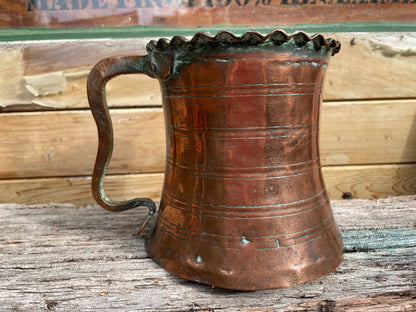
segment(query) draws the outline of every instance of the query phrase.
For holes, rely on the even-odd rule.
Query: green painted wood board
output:
[[[0,41],[14,41],[76,39],[111,38],[159,37],[171,37],[175,35],[191,36],[197,32],[205,32],[214,35],[219,31],[225,29],[233,31],[236,34],[241,34],[250,30],[256,30],[265,34],[276,28],[280,28],[289,33],[299,30],[301,30],[311,34],[315,33],[342,32],[416,32],[416,23],[384,22],[348,22],[346,23],[312,24],[302,24],[291,26],[279,27],[278,25],[266,27],[234,26],[235,25],[219,25],[211,27],[182,28],[178,27],[148,26],[114,27],[87,28],[67,29],[35,28],[0,29]]]

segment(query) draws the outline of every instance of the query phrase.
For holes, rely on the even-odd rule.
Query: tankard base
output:
[[[147,243],[147,252],[154,261],[169,272],[186,279],[220,288],[242,291],[252,291],[283,288],[289,287],[308,282],[330,273],[340,265],[343,259],[342,244],[342,236],[335,223],[325,234],[313,240],[300,244],[290,246],[262,249],[256,249],[252,244],[244,244],[239,248],[234,249],[228,248],[219,248],[215,246],[202,246],[198,242],[184,241],[179,240],[157,226],[150,234]]]

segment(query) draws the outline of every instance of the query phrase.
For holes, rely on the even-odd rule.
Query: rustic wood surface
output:
[[[416,163],[416,100],[380,101],[352,101],[326,102],[321,108],[321,156],[323,165],[352,165],[375,164]]]
[[[91,174],[97,150],[97,131],[91,112],[87,110],[9,113],[0,115],[0,127],[3,139],[0,143],[0,178],[10,178],[77,176]],[[337,165],[362,165],[412,163],[416,163],[416,125],[414,119],[416,115],[416,100],[403,100],[397,101],[331,102],[323,104],[321,122],[321,161],[324,166]],[[164,168],[165,154],[165,134],[162,108],[116,109],[111,110],[115,135],[115,148],[109,172],[111,174],[151,172],[162,172]]]
[[[59,40],[14,42],[0,42],[0,131],[2,135],[0,142],[0,203],[20,203],[69,202],[80,205],[92,202],[89,183],[97,147],[97,132],[88,106],[85,87],[88,72],[99,59],[116,54],[145,54],[145,45],[151,38],[129,39]],[[327,187],[331,198],[339,199],[344,192],[352,192],[355,198],[370,198],[411,194],[416,193],[416,90],[412,83],[416,69],[416,33],[326,33],[326,37],[338,38],[342,43],[342,52],[332,58],[327,75],[321,119],[321,157]],[[110,166],[107,187],[112,196],[125,199],[134,196],[148,196],[158,200],[163,179],[165,144],[160,92],[157,81],[142,75],[128,75],[113,79],[107,87],[108,98],[112,111],[116,138],[114,155]]]
[[[321,155],[324,176],[330,197],[336,199],[341,198],[343,192],[352,192],[355,198],[370,198],[414,194],[416,189],[416,129],[413,118],[416,114],[416,100],[393,101],[327,102],[322,106],[321,129]],[[27,112],[8,113],[0,115],[0,126],[3,138],[0,142],[0,202],[34,203],[53,202],[71,202],[78,205],[92,202],[89,184],[97,148],[97,133],[91,113],[86,110],[73,110],[69,111]],[[126,199],[133,196],[149,196],[157,200],[160,196],[165,158],[165,138],[162,108],[131,108],[129,109],[112,109],[115,133],[115,149],[109,169],[108,188],[110,194]]]
[[[351,192],[354,198],[368,199],[371,198],[381,198],[391,196],[408,195],[412,195],[416,193],[416,164],[387,164],[385,165],[369,165],[347,166],[335,166],[323,167],[323,174],[330,198],[335,199],[341,199],[344,192]]]
[[[85,176],[83,177],[41,178],[21,179],[12,179],[0,180],[0,203],[14,203],[29,204],[50,202],[57,203],[71,203],[77,205],[82,205],[96,203],[92,196],[91,187],[91,176]],[[105,180],[105,190],[112,199],[117,200],[127,200],[136,197],[148,197],[157,202],[161,197],[164,176],[163,173],[152,173],[148,174],[130,174],[108,175]]]
[[[21,27],[49,27],[64,28],[141,25],[192,26],[229,24],[250,25],[268,25],[276,23],[283,25],[290,25],[302,23],[320,23],[354,21],[392,21],[409,22],[414,21],[414,17],[411,13],[415,6],[415,1],[393,1],[389,0],[377,1],[334,1],[264,0],[260,1],[254,0],[195,0],[173,1],[148,0],[144,1],[114,0],[59,0],[3,0],[0,5],[0,28]]]
[[[55,109],[74,108],[87,108],[86,85],[87,76],[92,66],[102,58],[117,55],[144,55],[146,42],[156,38],[132,38],[126,39],[63,40],[17,42],[0,42],[0,107],[2,111],[41,108]],[[411,82],[416,71],[416,33],[324,33],[326,37],[334,38],[340,41],[342,45],[341,52],[332,58],[328,68],[324,90],[324,100],[346,100],[416,98],[416,91]],[[108,89],[109,105],[117,107],[161,105],[160,89],[157,81],[143,75],[129,75],[117,78],[110,82]]]
[[[416,311],[416,195],[378,200],[356,200],[332,201],[335,217],[343,232],[345,251],[345,261],[334,273],[309,283],[286,289],[255,292],[234,292],[213,288],[184,280],[166,273],[148,258],[144,249],[144,235],[135,235],[139,223],[145,216],[146,212],[139,209],[120,214],[109,213],[96,206],[79,207],[68,204],[56,205],[50,204],[29,206],[10,204],[0,204],[0,305],[4,311],[231,311],[380,311]]]

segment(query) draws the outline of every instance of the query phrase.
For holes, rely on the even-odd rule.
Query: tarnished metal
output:
[[[110,58],[103,61],[94,68],[88,80],[89,101],[98,127],[100,142],[92,186],[95,198],[105,208],[118,211],[142,205],[150,208],[149,219],[155,208],[148,198],[126,203],[112,203],[105,195],[102,182],[112,149],[111,123],[103,96],[104,83],[114,75],[129,72],[142,72],[159,79],[162,91],[166,128],[167,149],[165,179],[157,222],[150,232],[146,242],[149,256],[168,271],[188,279],[219,287],[240,290],[254,290],[287,287],[315,279],[334,270],[342,262],[342,238],[334,220],[321,172],[318,143],[319,113],[324,75],[328,64],[329,57],[339,51],[340,43],[319,35],[309,37],[300,31],[289,36],[282,31],[276,30],[266,36],[250,31],[239,38],[228,32],[221,32],[213,38],[199,32],[189,42],[182,37],[149,42],[147,56]]]

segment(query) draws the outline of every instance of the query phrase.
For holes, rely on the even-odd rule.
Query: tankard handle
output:
[[[149,69],[149,64],[148,55],[143,56],[127,56],[106,58],[95,65],[88,76],[87,85],[87,92],[89,104],[96,123],[99,137],[97,155],[92,177],[92,194],[99,205],[105,209],[114,212],[119,212],[142,206],[148,207],[149,211],[146,219],[140,228],[138,234],[142,231],[151,219],[156,211],[156,204],[149,198],[137,198],[126,201],[119,202],[111,200],[106,194],[104,187],[104,178],[112,155],[113,147],[113,131],[111,118],[106,100],[105,87],[108,81],[114,77],[122,74],[141,73],[154,77],[153,73]]]

